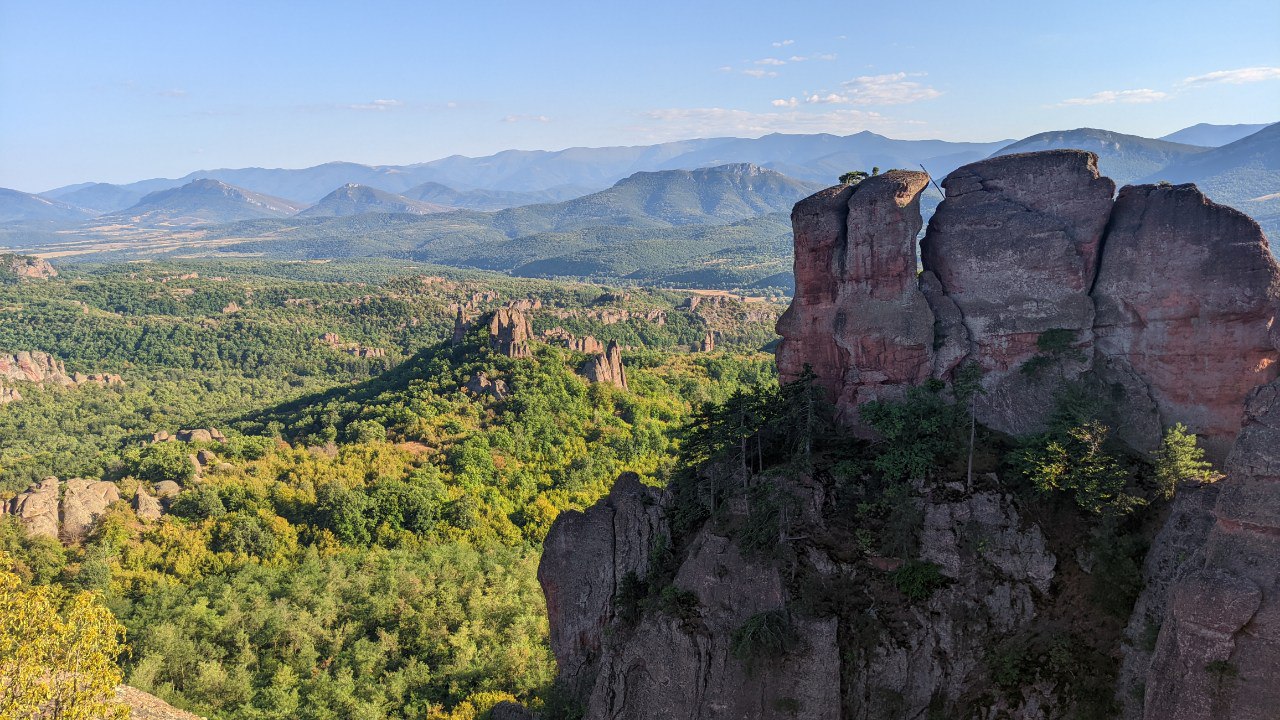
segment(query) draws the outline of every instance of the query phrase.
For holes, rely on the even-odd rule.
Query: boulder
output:
[[[625,369],[622,362],[621,351],[616,341],[611,341],[608,347],[603,353],[592,358],[585,363],[582,368],[582,373],[590,382],[611,384],[622,389],[628,389],[628,384]]]
[[[956,169],[942,182],[947,195],[933,216],[921,245],[921,259],[926,270],[934,275],[942,293],[957,307],[968,341],[967,354],[958,362],[975,361],[983,371],[983,389],[975,408],[979,421],[999,430],[1018,434],[1039,430],[1062,382],[1074,380],[1092,367],[1094,306],[1089,294],[1097,271],[1101,242],[1111,209],[1115,183],[1099,174],[1096,154],[1077,150],[1058,150],[994,157]]]
[[[226,438],[224,434],[215,428],[199,428],[195,429],[182,429],[177,431],[174,436],[177,441],[194,443],[225,442]]]
[[[498,400],[504,399],[508,394],[508,386],[502,378],[492,379],[485,372],[480,371],[467,382],[465,386],[473,395],[482,396],[490,396]]]
[[[65,542],[78,543],[86,539],[96,523],[98,517],[102,515],[110,504],[120,499],[118,489],[114,483],[81,478],[67,480],[66,488],[62,501],[62,538]]]
[[[133,501],[133,506],[135,513],[141,520],[148,521],[158,520],[163,513],[163,507],[158,499],[150,495],[140,487],[137,491]]]
[[[1270,334],[1280,332],[1280,269],[1258,224],[1241,212],[1209,201],[1193,184],[1173,186],[1144,185],[1124,187],[1116,201],[1093,294],[1097,307],[1096,334],[1098,352],[1107,358],[1115,374],[1135,376],[1138,389],[1129,395],[1149,395],[1158,411],[1160,427],[1181,422],[1200,437],[1214,459],[1223,460],[1241,426],[1243,401],[1252,389],[1280,375],[1280,356]],[[1130,433],[1126,439],[1145,450],[1156,446],[1160,435],[1140,437]]]
[[[0,405],[6,404],[19,401],[22,399],[21,393],[15,388],[6,387],[0,384]]]
[[[59,527],[59,480],[54,477],[46,477],[39,483],[31,486],[29,490],[16,496],[9,504],[9,513],[18,517],[28,535],[57,539]]]
[[[918,197],[930,182],[923,172],[892,171],[867,179],[855,186],[837,186],[820,192],[798,203],[793,211],[796,289],[792,304],[777,323],[777,331],[783,338],[777,353],[778,369],[784,381],[796,379],[808,365],[835,402],[843,420],[856,425],[856,406],[870,400],[900,395],[906,388],[927,379],[932,372],[934,317],[918,285],[916,267],[916,237],[922,225]]]
[[[182,488],[178,483],[170,480],[166,480],[155,483],[154,488],[156,498],[165,499],[175,497],[181,492]]]

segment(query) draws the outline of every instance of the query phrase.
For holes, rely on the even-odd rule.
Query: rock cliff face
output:
[[[1060,717],[1038,712],[1039,704],[1062,704],[1053,687],[1016,703],[980,695],[991,686],[988,652],[993,638],[1028,629],[1040,614],[1038,607],[1055,580],[1057,563],[1039,527],[1019,515],[1015,500],[989,478],[979,489],[936,488],[912,500],[925,520],[920,542],[923,558],[936,564],[945,585],[924,603],[905,611],[895,609],[886,575],[869,564],[851,560],[846,550],[807,540],[831,535],[832,501],[821,485],[805,477],[776,480],[798,502],[806,534],[795,541],[794,566],[748,554],[715,523],[704,524],[679,552],[678,567],[663,595],[685,598],[677,604],[629,618],[619,608],[629,572],[639,581],[651,580],[654,548],[669,554],[668,497],[624,475],[608,497],[584,513],[565,513],[549,534],[539,574],[547,598],[553,646],[561,671],[560,680],[581,702],[585,718],[614,720],[792,718],[883,720],[920,717],[954,717],[1009,712],[1011,717]],[[740,647],[742,632],[762,618],[777,618],[787,638],[775,652],[745,658]],[[831,592],[843,610],[805,611],[796,605]],[[746,507],[729,508],[725,526],[745,520]],[[797,577],[803,577],[809,597],[796,596]]]
[[[1182,422],[1195,429],[1218,458],[1224,457],[1241,425],[1243,400],[1253,388],[1276,379],[1280,364],[1270,333],[1280,332],[1275,320],[1280,301],[1280,271],[1257,224],[1241,212],[1211,202],[1192,185],[1164,187],[1144,185],[1124,187],[1115,203],[1107,236],[1103,263],[1093,294],[1097,307],[1097,347],[1114,375],[1141,378],[1142,387],[1157,407],[1163,425]]]
[[[615,485],[610,494],[585,512],[567,511],[558,517],[544,543],[544,551],[538,574],[546,598],[551,630],[551,647],[560,669],[560,679],[577,692],[584,692],[592,686],[606,630],[615,618],[614,600],[626,575],[633,572],[638,579],[643,579],[648,571],[650,549],[658,535],[670,535],[660,511],[661,491],[644,485],[635,474],[624,474]]]
[[[916,281],[916,237],[922,225],[918,196],[928,185],[928,176],[921,172],[892,171],[851,186],[832,187],[798,203],[792,214],[796,243],[795,267],[798,281],[792,305],[778,322],[778,333],[784,337],[778,351],[778,366],[784,380],[797,378],[808,364],[841,408],[854,418],[856,406],[878,397],[892,397],[930,377],[935,323],[925,296]]]
[[[809,364],[850,425],[858,426],[857,406],[869,400],[897,396],[903,387],[933,377],[947,380],[961,364],[974,363],[981,369],[983,390],[974,407],[980,423],[1016,435],[1039,430],[1064,383],[1089,382],[1099,394],[1120,394],[1123,417],[1117,424],[1133,446],[1151,450],[1164,427],[1180,421],[1205,439],[1212,457],[1221,461],[1241,424],[1241,403],[1251,389],[1278,377],[1280,356],[1270,336],[1279,331],[1280,272],[1258,225],[1240,212],[1211,202],[1193,186],[1127,186],[1113,203],[1114,183],[1098,174],[1096,156],[1083,151],[1063,150],[991,158],[956,170],[943,183],[948,191],[921,243],[922,272],[917,276],[912,243],[920,226],[917,203],[925,179],[922,173],[890,172],[852,187],[833,187],[798,203],[794,212],[796,293],[791,307],[779,322],[778,366],[783,379],[794,378]]]
[[[1222,718],[1257,720],[1276,717],[1280,698],[1280,620],[1280,381],[1253,390],[1246,404],[1244,425],[1232,450],[1213,513],[1213,523],[1204,546],[1188,563],[1188,570],[1171,586],[1156,645],[1145,670],[1138,664],[1137,673],[1145,679],[1144,720],[1206,720]]]
[[[623,389],[628,389],[626,373],[622,363],[621,351],[616,341],[611,341],[604,352],[590,359],[583,365],[582,374],[590,381],[596,383],[607,383]]]
[[[1089,295],[1098,266],[1103,233],[1110,212],[1115,186],[1110,179],[1099,176],[1095,155],[1079,150],[1057,150],[1042,153],[1011,155],[979,162],[956,170],[942,182],[947,196],[933,217],[920,249],[924,267],[934,274],[943,293],[957,308],[968,342],[949,336],[964,352],[958,362],[975,361],[984,372],[984,393],[978,420],[997,429],[1018,433],[1035,427],[1051,405],[1056,382],[1039,382],[1021,369],[1041,352],[1039,340],[1045,332],[1060,332],[1072,350],[1056,370],[1067,379],[1074,379],[1092,366],[1094,304]]]
[[[1280,270],[1255,222],[1206,198],[1193,186],[1132,186],[1116,191],[1090,152],[1052,151],[986,160],[957,170],[942,183],[948,191],[921,243],[921,267],[916,262],[920,194],[929,186],[923,173],[895,171],[817,193],[794,208],[796,297],[779,323],[778,369],[785,381],[812,369],[850,427],[861,431],[857,407],[868,400],[893,398],[930,378],[948,380],[969,364],[983,371],[974,414],[987,426],[1016,436],[1041,430],[1061,390],[1074,385],[1109,401],[1120,436],[1139,451],[1153,448],[1165,427],[1181,421],[1202,438],[1227,475],[1217,484],[1183,485],[1145,559],[1144,585],[1123,638],[1097,641],[1085,600],[1095,558],[1056,535],[991,473],[963,482],[917,482],[895,503],[918,518],[915,550],[900,557],[868,557],[835,480],[790,469],[760,478],[792,519],[793,530],[779,520],[783,556],[763,558],[745,548],[741,530],[756,508],[750,490],[735,491],[714,516],[672,541],[674,499],[625,475],[608,497],[584,513],[565,512],[551,528],[540,569],[561,682],[591,720],[778,718],[1065,718],[1106,707],[1114,692],[1127,720],[1275,720],[1280,702],[1280,563]],[[1118,687],[1089,685],[1079,668],[1111,663],[1122,653]],[[742,654],[742,638],[763,627],[785,639],[764,655]],[[905,603],[904,579],[926,569],[931,590]],[[646,587],[645,604],[626,604],[638,587]]]

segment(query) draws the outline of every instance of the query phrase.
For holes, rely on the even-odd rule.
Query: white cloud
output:
[[[760,69],[748,69],[742,71],[744,75],[759,79],[764,78],[770,78],[777,77],[778,73],[774,71],[768,71]]]
[[[816,113],[792,110],[789,101],[782,101],[785,110],[760,113],[726,108],[685,108],[652,110],[642,114],[646,124],[634,130],[653,140],[670,140],[682,138],[730,135],[739,136],[757,136],[775,132],[850,134],[869,129],[900,134],[903,128],[921,125],[918,121],[906,121],[889,118],[875,112],[850,109],[842,109]]]
[[[1280,79],[1280,67],[1252,67],[1229,70],[1215,71],[1200,75],[1185,78],[1182,83],[1190,85],[1218,83],[1235,84],[1244,84],[1269,80]]]
[[[811,93],[806,96],[805,103],[815,104],[884,105],[906,104],[938,97],[943,93],[908,77],[923,76],[923,73],[909,75],[904,72],[890,74],[871,76],[861,76],[842,83],[843,92]]]
[[[1120,103],[1125,104],[1139,104],[1156,102],[1168,99],[1170,95],[1166,92],[1143,88],[1139,89],[1115,91],[1100,91],[1085,97],[1075,98],[1069,98],[1057,104],[1060,106],[1083,106]]]
[[[788,99],[776,99],[771,102],[771,105],[775,107],[795,108],[799,103],[796,97],[792,97]]]
[[[810,58],[803,56],[796,56],[794,55],[789,58],[789,62],[805,62]]]
[[[814,56],[814,59],[825,61],[835,61],[838,57],[838,55],[834,53],[828,53],[826,54],[821,54]]]
[[[185,90],[177,88],[159,90],[156,94],[161,97],[178,98],[184,98],[189,94]]]
[[[755,64],[759,65],[778,66],[786,65],[786,61],[770,57],[769,58],[765,58],[755,61]]]
[[[346,107],[353,110],[370,111],[385,111],[394,109],[404,105],[403,101],[391,99],[378,99],[367,103],[351,104]]]
[[[774,47],[783,47],[793,45],[795,40],[789,39],[781,41],[773,42],[772,45]]]
[[[725,65],[718,68],[718,72],[733,72],[733,66]]]
[[[525,121],[545,123],[552,121],[550,117],[544,115],[512,114],[504,117],[502,121],[506,123],[527,122]]]

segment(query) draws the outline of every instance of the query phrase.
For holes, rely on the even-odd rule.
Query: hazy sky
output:
[[[407,164],[455,154],[478,155],[505,149],[554,149],[725,135],[757,136],[771,132],[878,132],[891,137],[992,140],[1087,125],[1155,137],[1198,122],[1254,123],[1280,120],[1280,1],[1201,0],[1073,2],[722,2],[648,0],[625,2],[361,2],[53,0],[0,0],[0,185],[34,192],[85,180],[122,182],[218,167],[302,167],[339,159],[375,164]]]

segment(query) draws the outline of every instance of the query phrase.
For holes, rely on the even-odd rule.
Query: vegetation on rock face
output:
[[[1162,495],[1166,499],[1172,499],[1179,483],[1192,481],[1207,482],[1215,476],[1212,464],[1203,460],[1204,450],[1198,447],[1195,435],[1188,432],[1186,427],[1181,423],[1177,423],[1167,429],[1163,437],[1162,443],[1155,460],[1155,479]]]

